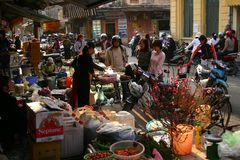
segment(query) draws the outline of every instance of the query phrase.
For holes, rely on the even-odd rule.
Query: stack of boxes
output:
[[[31,159],[34,160],[60,160],[61,154],[61,140],[63,140],[64,136],[63,119],[63,115],[61,110],[55,110],[57,109],[51,110],[51,111],[45,108],[41,103],[42,102],[31,102],[33,103],[28,103],[28,128],[30,135],[30,148],[32,149],[31,153]]]
[[[49,107],[43,107],[42,102],[33,102],[28,104],[28,128],[30,135],[30,143],[32,151],[31,160],[60,160],[61,157],[64,158],[72,157],[80,155],[83,153],[84,144],[83,141],[83,125],[82,125],[72,117],[70,112],[64,111],[61,109],[58,110],[56,105],[51,102],[47,103]],[[51,110],[49,106],[54,106]]]
[[[30,42],[30,61],[33,66],[34,70],[38,76],[40,73],[38,67],[38,65],[40,62],[42,58],[42,56],[40,50],[40,42],[38,41],[32,41],[34,42]]]

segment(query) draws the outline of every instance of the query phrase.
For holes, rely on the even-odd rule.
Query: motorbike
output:
[[[191,51],[188,51],[187,49],[187,51],[183,48],[178,48],[180,49],[176,49],[174,52],[173,58],[171,60],[170,58],[170,63],[172,64],[187,63],[189,60],[191,56]]]
[[[132,109],[133,108],[135,104],[137,104],[139,99],[143,96],[144,92],[148,90],[148,88],[146,84],[152,79],[153,79],[153,76],[147,72],[143,71],[139,66],[136,70],[137,70],[136,75],[140,78],[137,82],[133,81],[130,82],[128,86],[129,88],[129,93],[124,104],[123,109],[124,111],[128,111]]]
[[[222,58],[222,60],[226,65],[229,69],[227,73],[229,75],[235,75],[237,74],[239,70],[238,66],[236,62],[236,60],[239,56],[239,53],[229,53],[231,54],[224,55]]]
[[[130,93],[127,97],[127,98],[123,106],[123,110],[128,111],[130,111],[134,106],[134,105],[138,103],[138,104],[143,106],[146,107],[148,106],[150,108],[152,104],[151,103],[153,102],[152,97],[149,92],[155,83],[156,83],[156,81],[160,88],[166,88],[173,87],[173,85],[168,83],[163,82],[161,81],[153,75],[148,72],[144,71],[139,67],[138,66],[136,74],[140,77],[140,80],[137,82],[133,82],[133,81],[129,83],[129,87]],[[164,72],[166,72],[165,70]]]
[[[226,70],[228,70],[226,66],[221,62],[212,61],[212,67],[210,68],[200,64],[198,64],[196,70],[195,81],[201,85],[201,86],[205,88],[210,87],[217,87],[222,89],[223,91],[224,89],[224,94],[228,94],[228,88],[227,90],[228,85],[226,81],[227,81],[227,77]]]

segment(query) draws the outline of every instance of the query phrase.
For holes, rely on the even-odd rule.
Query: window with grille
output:
[[[184,37],[191,37],[193,33],[193,0],[184,0],[184,27],[183,25],[184,29]]]
[[[219,16],[219,0],[207,0],[206,7],[206,14],[207,12],[206,19],[206,35],[210,37],[213,32],[218,33]]]

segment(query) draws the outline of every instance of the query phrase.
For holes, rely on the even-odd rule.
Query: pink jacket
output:
[[[163,64],[165,60],[165,53],[161,51],[158,55],[156,52],[157,51],[152,51],[151,60],[150,58],[149,72],[157,76],[161,75],[163,72]]]

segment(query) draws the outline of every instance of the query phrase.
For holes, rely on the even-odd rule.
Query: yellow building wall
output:
[[[182,37],[183,29],[182,30],[183,24],[183,0],[170,0],[170,30],[172,35],[174,39],[180,39]]]
[[[177,5],[176,0],[170,0],[170,29],[171,35],[172,35],[174,39],[179,39],[179,37],[177,37],[177,29],[176,31],[177,25],[177,18],[176,14],[177,16],[176,11]]]
[[[172,35],[174,39],[179,40],[186,40],[188,41],[192,39],[192,38],[187,37],[183,37],[183,21],[184,17],[183,10],[183,6],[184,0],[170,0],[170,30]],[[206,32],[206,1],[208,0],[193,0],[193,28],[194,28],[193,32],[193,36],[195,35],[196,31],[200,32],[203,34],[207,33]],[[227,5],[225,0],[219,0],[219,31],[224,31],[226,24],[228,24],[229,20],[229,8]]]
[[[229,14],[230,10],[228,4],[227,6],[226,0],[219,0],[219,32],[223,32],[225,30],[225,26],[229,23]]]
[[[194,35],[198,32],[200,32],[204,34],[206,31],[206,0],[193,0],[193,25],[196,30],[194,31],[193,29],[193,35]]]

